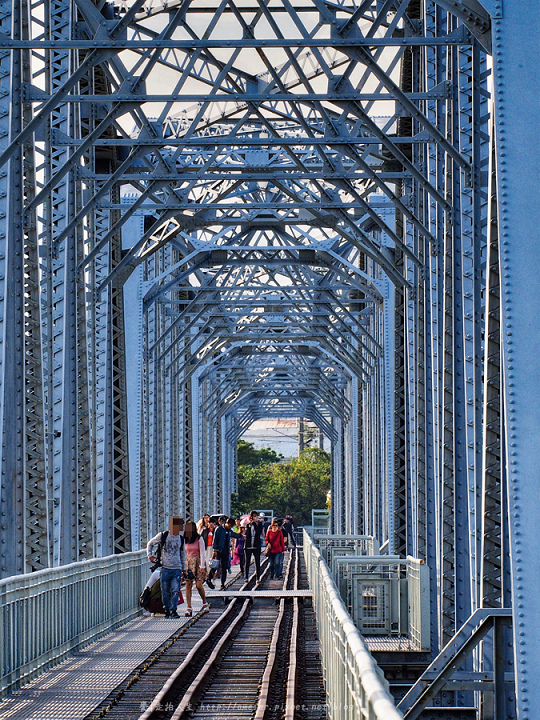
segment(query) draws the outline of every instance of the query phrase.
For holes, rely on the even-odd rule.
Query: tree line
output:
[[[291,514],[298,525],[311,524],[311,509],[316,508],[325,508],[327,504],[327,496],[330,489],[330,453],[317,448],[307,448],[297,457],[285,462],[283,456],[268,448],[256,449],[253,443],[238,440],[238,492],[232,495],[232,510],[235,515],[244,514],[253,509],[273,509],[275,515],[280,516]]]

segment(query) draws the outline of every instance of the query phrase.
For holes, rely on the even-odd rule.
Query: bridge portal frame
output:
[[[121,10],[101,2],[54,0],[41,18],[40,2],[4,2],[0,6],[0,92],[6,106],[0,119],[0,361],[0,561],[0,573],[10,575],[131,547],[122,285],[136,266],[143,264],[149,286],[143,301],[148,348],[143,362],[145,417],[139,494],[147,527],[159,524],[181,494],[190,515],[202,506],[204,474],[213,474],[217,495],[234,485],[234,442],[251,421],[279,409],[312,419],[332,439],[335,529],[373,530],[400,551],[425,556],[432,573],[433,642],[442,646],[477,607],[514,604],[514,640],[519,716],[540,704],[529,678],[540,654],[534,628],[540,569],[531,552],[540,500],[536,485],[538,458],[538,261],[534,240],[540,217],[533,184],[538,168],[535,101],[540,89],[530,61],[536,50],[531,28],[540,11],[532,4],[506,0],[363,3],[355,9],[313,0],[329,38],[309,33],[293,4],[282,3],[299,35],[287,39],[266,7],[257,8],[276,36],[262,39],[240,14],[241,38],[173,37],[189,11],[189,3],[174,8],[157,34],[143,20],[164,11],[162,6],[144,8],[141,0]],[[194,132],[224,86],[231,97],[218,98],[224,105],[241,101],[245,108],[292,102],[287,120],[297,122],[305,157],[293,149],[298,140],[260,114],[241,154],[244,208],[230,201],[237,189],[206,197],[203,213],[179,189],[200,179],[196,164],[176,165],[186,145],[210,163],[232,140]],[[144,112],[144,102],[171,103],[171,93],[150,92],[147,82],[158,64],[171,64],[174,53],[186,53],[211,91],[185,91],[181,100],[202,103],[190,124],[161,112],[157,121]],[[297,76],[287,85],[284,69],[271,66],[255,81],[234,63],[248,47],[263,53],[263,48],[281,48]],[[218,289],[234,277],[245,292],[257,281],[247,307],[265,306],[254,328],[234,325],[234,284]],[[305,370],[307,386],[299,392],[272,370],[267,383],[256,356],[261,348],[282,358],[296,380]],[[286,265],[292,295],[272,299],[254,267],[258,264],[271,273]],[[142,208],[154,219],[125,254],[120,238],[130,218]],[[394,102],[392,119],[381,127],[370,115],[374,102]],[[394,226],[367,198],[382,192],[396,213]],[[175,316],[173,306],[194,276],[198,295]],[[119,184],[130,182],[139,194],[130,208],[121,208]],[[489,121],[487,52],[492,51],[494,126]],[[270,163],[269,145],[294,162],[286,171]],[[261,396],[248,387],[241,359],[261,382]],[[214,182],[230,182],[230,166],[212,167]],[[396,303],[385,310],[381,288],[392,282]],[[139,53],[137,73],[122,62],[125,49]],[[273,242],[259,246],[256,259],[249,243],[267,231]],[[326,61],[324,43],[343,56],[334,67]],[[230,54],[226,63],[216,63],[212,52],[224,44]],[[221,127],[243,127],[228,107]],[[314,71],[298,52],[299,44],[320,64]],[[130,134],[118,120],[129,112],[137,128]],[[484,299],[483,254],[487,256],[489,286]],[[289,332],[277,340],[277,316]],[[201,411],[210,397],[223,406]],[[394,444],[380,440],[394,426]],[[385,52],[398,47],[392,62],[385,64]],[[484,307],[487,311],[487,340],[482,338]],[[367,161],[374,146],[382,162]],[[328,79],[328,88],[316,87],[316,77]],[[361,459],[350,457],[354,446],[362,448]],[[300,214],[290,221],[291,203]]]

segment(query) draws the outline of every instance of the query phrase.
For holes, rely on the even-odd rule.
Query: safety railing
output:
[[[148,574],[145,551],[139,551],[86,561],[8,578],[0,581],[0,643],[1,653],[0,696],[19,686],[41,671],[61,660],[72,651],[85,645],[137,615],[139,611],[138,598]]]
[[[430,609],[430,582],[428,566],[421,559],[407,556],[408,609],[408,632],[411,642],[420,650],[429,650],[431,646]]]
[[[377,539],[373,536],[361,535],[349,535],[321,534],[317,529],[313,532],[312,537],[326,562],[327,562],[333,571],[332,563],[335,558],[345,555],[375,555],[379,554],[379,544]]]
[[[401,720],[403,716],[396,708],[388,689],[388,684],[371,655],[358,630],[353,623],[346,609],[320,552],[306,531],[304,535],[304,556],[316,614],[322,660],[325,676],[329,719],[334,720]]]
[[[356,626],[364,636],[371,635],[406,638],[412,650],[430,650],[429,570],[422,560],[409,556],[405,559],[395,555],[382,555],[376,538],[370,536],[348,535],[324,535],[311,531],[309,535],[327,564],[342,599]]]
[[[325,533],[329,533],[330,529],[330,511],[327,509],[312,509],[312,527],[316,532]]]

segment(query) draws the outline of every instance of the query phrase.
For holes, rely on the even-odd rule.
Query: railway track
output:
[[[259,599],[255,602],[236,596],[220,613],[214,606],[210,613],[197,616],[151,656],[102,705],[87,716],[85,720],[104,718],[108,720],[211,720],[233,718],[237,720],[303,720],[307,718],[326,718],[323,709],[324,693],[319,665],[314,674],[315,682],[307,685],[297,681],[301,661],[304,666],[306,638],[301,636],[306,627],[306,613],[298,598],[281,598],[278,606],[271,600]],[[240,589],[299,590],[301,580],[300,552],[290,554],[284,581],[268,580],[269,568],[267,564],[258,583],[253,575]],[[318,710],[310,713],[314,698],[318,704]],[[306,704],[306,691],[312,697],[311,706]]]

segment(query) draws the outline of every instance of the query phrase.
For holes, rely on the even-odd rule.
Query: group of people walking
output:
[[[290,537],[295,548],[292,517],[288,516],[281,524],[275,519],[268,523],[263,523],[257,511],[253,510],[243,525],[239,518],[229,518],[224,515],[218,517],[216,522],[212,522],[210,514],[204,514],[197,524],[189,519],[185,524],[182,518],[175,516],[170,519],[168,531],[159,533],[147,543],[147,555],[155,570],[160,566],[161,597],[166,618],[179,618],[177,610],[182,579],[186,584],[186,617],[192,617],[192,591],[194,582],[203,604],[202,612],[209,612],[204,586],[204,582],[213,590],[215,586],[213,580],[218,573],[221,581],[220,589],[224,591],[227,576],[232,564],[240,564],[240,573],[248,579],[251,560],[254,560],[257,579],[260,579],[261,554],[265,543],[264,551],[269,557],[271,578],[282,578],[285,545]]]
[[[203,603],[202,610],[209,613],[209,605],[206,598],[203,582],[206,576],[206,550],[204,542],[192,520],[184,524],[184,520],[179,517],[172,517],[169,523],[169,530],[158,534],[147,543],[147,554],[151,563],[155,563],[154,571],[160,566],[161,599],[166,618],[179,618],[177,611],[179,601],[181,581],[185,579],[187,608],[185,615],[189,618],[192,614],[192,589],[194,581]]]

